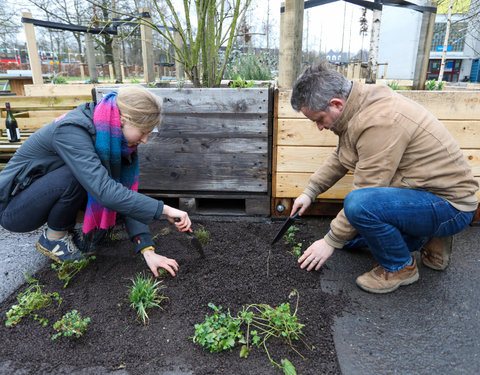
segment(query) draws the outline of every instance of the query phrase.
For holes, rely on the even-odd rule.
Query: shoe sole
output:
[[[418,281],[419,277],[419,272],[417,272],[417,273],[410,277],[402,281],[393,287],[388,289],[372,289],[363,285],[359,283],[357,278],[356,283],[358,287],[362,288],[361,289],[371,293],[379,294],[383,294],[392,292],[396,290],[401,286],[406,286],[412,284],[417,281]]]
[[[59,257],[54,254],[49,250],[45,248],[44,248],[38,241],[36,245],[37,251],[38,251],[44,255],[57,262],[62,262],[62,261]]]

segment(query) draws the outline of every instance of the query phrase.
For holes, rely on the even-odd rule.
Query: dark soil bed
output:
[[[28,373],[51,373],[60,366],[78,369],[101,367],[109,371],[120,369],[134,375],[139,374],[281,374],[281,370],[271,365],[265,352],[254,347],[247,359],[240,359],[238,346],[232,352],[210,353],[198,344],[192,342],[195,324],[203,322],[206,314],[211,315],[213,311],[206,305],[211,302],[235,313],[243,306],[254,303],[265,303],[274,307],[289,301],[293,312],[296,298],[289,298],[289,293],[296,289],[300,295],[298,313],[299,321],[304,324],[304,338],[314,349],[309,351],[300,341],[295,348],[306,358],[303,359],[281,341],[269,341],[270,353],[275,362],[287,357],[294,365],[298,374],[340,374],[333,340],[332,327],[334,317],[342,312],[347,302],[345,297],[326,294],[321,290],[322,272],[307,272],[300,269],[295,258],[288,252],[289,248],[282,239],[272,248],[269,244],[283,222],[224,221],[203,219],[194,223],[194,229],[202,225],[211,233],[211,241],[204,247],[207,258],[201,260],[185,234],[180,233],[165,221],[152,224],[151,228],[157,245],[157,251],[178,261],[180,268],[177,277],[163,276],[164,293],[169,299],[161,309],[149,310],[150,321],[145,325],[137,319],[136,311],[129,306],[127,288],[136,274],[148,270],[142,257],[134,253],[132,244],[127,239],[108,242],[99,249],[96,260],[64,289],[53,270],[47,267],[35,275],[46,292],[58,292],[63,298],[62,304],[39,311],[39,315],[50,320],[46,329],[31,317],[23,319],[16,327],[5,328],[5,314],[16,301],[16,295],[26,288],[20,288],[1,304],[0,362],[11,361]],[[84,317],[91,317],[87,332],[80,340],[62,337],[54,341],[49,340],[54,332],[52,326],[63,314],[76,308]],[[315,238],[300,224],[300,232],[295,236],[306,248]],[[164,234],[166,228],[170,228],[170,234]]]

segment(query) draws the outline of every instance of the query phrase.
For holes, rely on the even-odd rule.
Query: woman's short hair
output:
[[[150,131],[160,125],[162,118],[162,99],[145,88],[138,86],[127,86],[119,89],[116,101],[118,107],[121,114],[127,118],[131,124],[142,130]]]
[[[351,82],[345,79],[343,75],[331,68],[327,61],[321,61],[314,65],[307,67],[303,73],[297,78],[293,86],[291,101],[291,105],[296,111],[300,111],[303,106],[314,112],[323,111],[328,111],[330,100],[334,98],[338,98],[347,99],[351,88]]]

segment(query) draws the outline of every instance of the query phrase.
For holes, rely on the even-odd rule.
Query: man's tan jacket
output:
[[[369,187],[393,187],[425,190],[447,200],[457,209],[468,212],[476,210],[478,203],[475,193],[478,189],[478,183],[473,177],[471,169],[457,143],[443,124],[421,105],[400,95],[385,85],[366,85],[354,83],[341,115],[330,129],[339,136],[338,147],[312,176],[304,193],[309,196],[312,200],[332,186],[349,171],[354,173],[353,189]],[[331,224],[331,229],[325,237],[327,243],[336,248],[342,248],[345,242],[354,238],[357,233],[348,221],[342,209]]]

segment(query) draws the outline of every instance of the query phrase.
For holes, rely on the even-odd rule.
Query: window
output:
[[[459,22],[455,23],[451,23],[450,28],[448,43],[448,52],[450,51],[457,52],[461,52],[464,50],[465,38],[468,26],[467,22]],[[437,47],[440,46],[443,48],[444,41],[446,28],[446,23],[435,23],[431,47],[431,51],[437,51]]]

